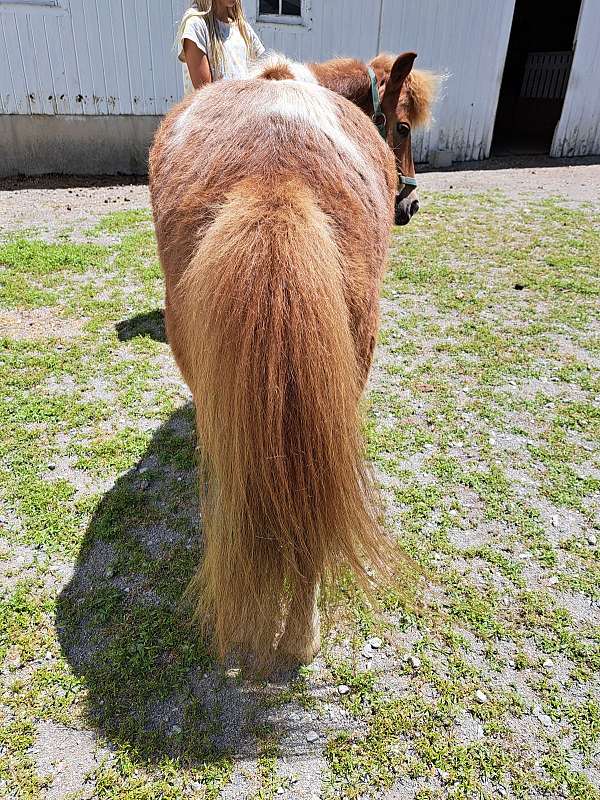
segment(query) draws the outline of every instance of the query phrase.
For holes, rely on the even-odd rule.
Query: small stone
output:
[[[487,695],[481,690],[477,690],[475,694],[475,697],[478,702],[482,704],[487,703],[488,699]]]
[[[415,670],[417,670],[421,667],[421,663],[422,663],[419,657],[413,655],[409,656],[408,661]]]
[[[551,519],[552,524],[554,527],[558,527],[560,523],[560,519],[558,515],[553,515]]]
[[[544,661],[542,666],[546,669],[550,669],[554,667],[554,662],[549,658],[545,660]]]
[[[543,713],[538,715],[538,720],[539,718],[540,723],[546,727],[551,727],[552,725],[552,720],[550,716]]]
[[[368,642],[373,649],[378,649],[382,647],[383,643],[380,637],[371,637],[368,641]]]
[[[587,538],[588,543],[592,546],[596,546],[597,542],[597,537],[593,534],[589,534]]]
[[[499,795],[503,797],[507,797],[507,791],[505,787],[500,785],[499,784],[496,788]]]
[[[345,695],[349,693],[350,691],[350,687],[344,684],[340,684],[337,688],[338,693],[341,695]]]
[[[548,581],[548,585],[550,586],[554,586],[558,584],[559,582],[559,578],[556,576],[551,576]]]
[[[494,445],[496,443],[496,439],[493,437],[489,437],[489,443],[490,445]]]
[[[170,730],[171,734],[177,735],[182,733],[182,726],[176,724],[172,726]]]
[[[47,465],[49,470],[54,471],[56,468],[56,464],[54,463],[50,463]]]
[[[319,739],[319,735],[316,731],[312,730],[306,733],[306,740],[311,743],[316,741]]]
[[[367,642],[364,646],[362,650],[363,655],[368,659],[371,659],[373,656],[373,651],[371,645]]]
[[[228,672],[226,673],[227,677],[233,679],[233,678],[237,678],[240,674],[240,668],[232,668],[226,671]]]
[[[106,569],[105,573],[105,577],[110,579],[110,578],[114,577],[115,573],[115,569],[113,565],[111,565]]]

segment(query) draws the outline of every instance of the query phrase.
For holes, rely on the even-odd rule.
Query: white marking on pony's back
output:
[[[364,160],[356,145],[343,130],[335,107],[328,96],[328,91],[317,83],[305,83],[293,80],[281,80],[272,83],[276,89],[268,100],[258,108],[252,110],[266,116],[280,116],[298,123],[308,128],[320,131],[333,142],[339,152],[345,153],[356,166],[364,166]]]
[[[288,67],[293,75],[295,80],[302,82],[317,84],[318,82],[315,76],[308,66],[304,64],[293,62],[289,62]]]
[[[193,114],[195,106],[199,101],[199,95],[196,95],[185,110],[177,117],[173,125],[172,136],[169,144],[173,148],[178,148],[185,143],[189,135],[194,128],[193,119]]]

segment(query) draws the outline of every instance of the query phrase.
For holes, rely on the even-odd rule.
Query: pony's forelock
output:
[[[431,120],[432,107],[438,95],[441,80],[441,76],[428,70],[412,70],[405,83],[408,105],[408,111],[411,124],[415,127],[427,126]]]

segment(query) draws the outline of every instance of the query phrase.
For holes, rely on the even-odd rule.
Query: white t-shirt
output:
[[[251,60],[258,57],[264,53],[265,49],[253,29],[248,25],[253,45],[253,53],[248,54],[246,44],[236,24],[229,24],[216,20],[219,34],[223,43],[224,59],[222,74],[215,74],[216,69],[212,58],[208,27],[204,18],[197,15],[192,15],[187,19],[181,34],[180,49],[178,57],[182,61],[185,95],[192,93],[194,89],[185,60],[183,45],[184,39],[189,39],[207,56],[211,70],[213,80],[224,79],[242,79],[247,77]]]

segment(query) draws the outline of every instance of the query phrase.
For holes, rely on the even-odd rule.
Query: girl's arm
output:
[[[195,89],[199,89],[204,85],[212,81],[210,66],[206,55],[194,42],[186,37],[183,42],[183,48],[186,62],[192,83]]]

